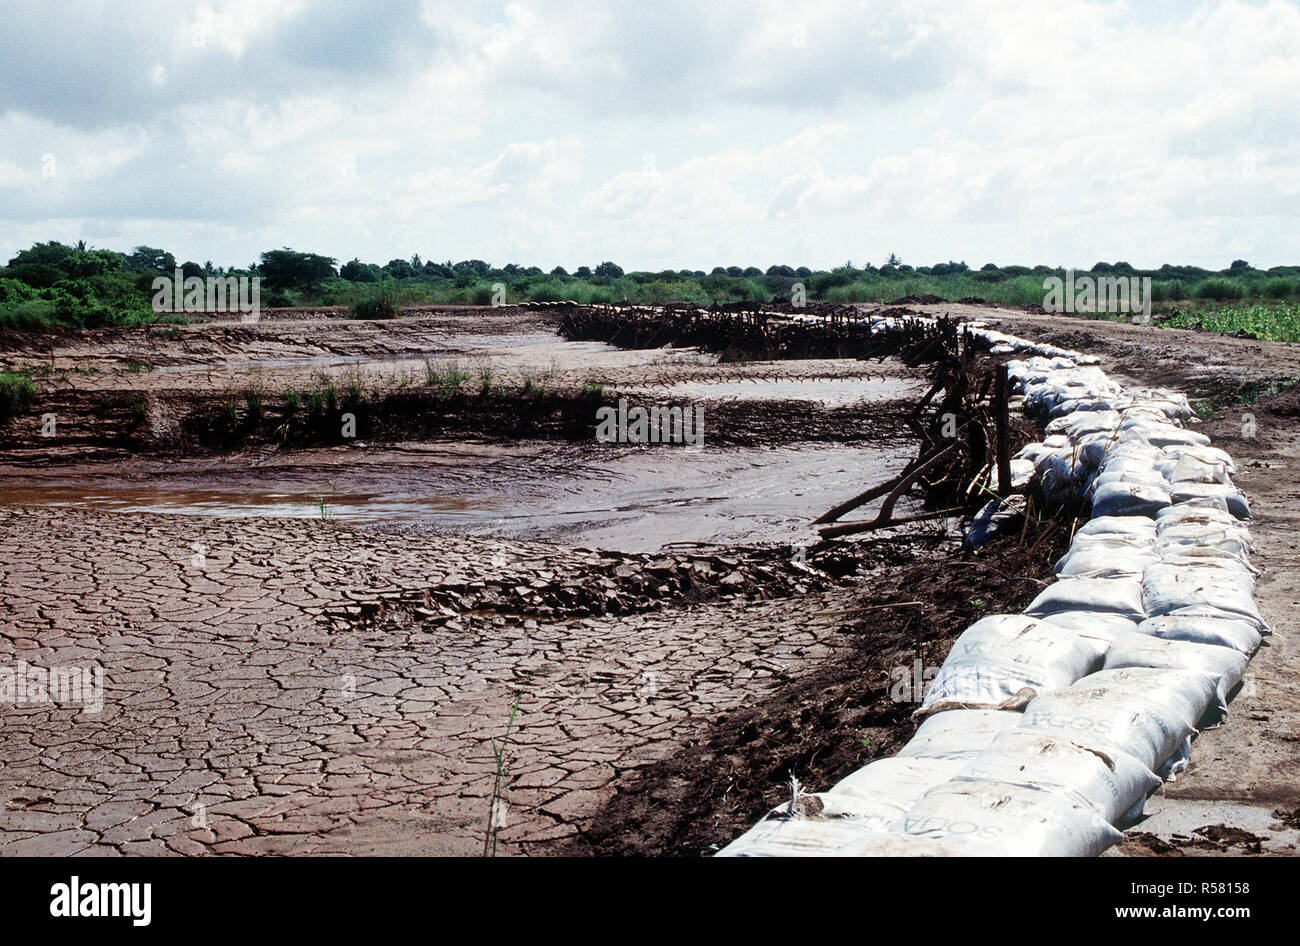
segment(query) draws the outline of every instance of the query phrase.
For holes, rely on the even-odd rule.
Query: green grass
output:
[[[333,410],[338,406],[339,396],[333,377],[325,372],[317,373],[315,386],[306,392],[306,400],[311,409],[318,412],[325,409]]]
[[[427,384],[438,389],[439,394],[445,399],[451,398],[458,392],[462,383],[471,377],[470,372],[458,362],[438,363],[426,360],[425,367]]]
[[[244,397],[246,416],[250,422],[256,423],[261,420],[264,410],[264,399],[261,391],[250,389],[244,393]]]
[[[1269,341],[1300,342],[1300,303],[1257,302],[1253,304],[1230,305],[1219,307],[1205,307],[1176,313],[1160,320],[1162,325],[1168,327],[1191,327],[1229,334],[1243,331]]]
[[[6,423],[15,416],[31,408],[35,397],[35,387],[30,378],[20,374],[0,373],[0,423]]]
[[[1254,404],[1259,398],[1268,396],[1294,387],[1300,380],[1291,376],[1279,376],[1263,379],[1253,379],[1243,382],[1236,392],[1234,403],[1239,406],[1248,406]]]
[[[345,383],[343,399],[343,404],[350,409],[366,406],[370,403],[370,398],[366,388],[365,376],[358,370],[353,369],[345,378]]]
[[[28,300],[0,309],[0,331],[34,331],[47,330],[55,326],[54,303],[46,300]]]

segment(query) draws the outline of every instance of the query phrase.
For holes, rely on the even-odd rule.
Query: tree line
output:
[[[976,270],[959,260],[912,267],[892,252],[880,265],[847,263],[828,270],[774,263],[766,268],[733,265],[694,270],[627,271],[612,261],[549,270],[513,263],[498,266],[480,259],[436,261],[416,254],[379,264],[354,258],[340,264],[336,258],[287,248],[268,250],[246,267],[222,267],[211,262],[178,261],[172,253],[157,247],[137,246],[129,253],[50,241],[19,251],[0,271],[0,330],[21,331],[125,325],[184,320],[182,313],[155,313],[150,306],[151,288],[158,277],[260,276],[263,306],[346,305],[361,317],[395,315],[404,306],[424,304],[487,304],[502,302],[547,301],[663,303],[766,302],[792,298],[797,287],[809,301],[872,302],[931,295],[946,300],[977,298],[1002,304],[1027,305],[1043,301],[1043,279],[1063,273],[1062,267],[985,264]],[[1300,267],[1276,267],[1262,272],[1239,258],[1222,270],[1170,265],[1144,271],[1124,262],[1099,262],[1080,273],[1152,276],[1155,300],[1264,298],[1291,299],[1300,294]]]

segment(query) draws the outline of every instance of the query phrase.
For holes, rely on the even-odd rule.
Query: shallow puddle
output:
[[[806,541],[812,520],[833,505],[900,469],[908,461],[909,449],[811,444],[766,448],[599,446],[527,442],[507,445],[415,444],[406,449],[362,448],[298,451],[253,468],[241,460],[119,463],[110,469],[91,466],[45,479],[41,486],[11,475],[0,479],[0,504],[67,506],[119,513],[156,513],[202,516],[323,518],[352,523],[426,526],[474,535],[556,541],[578,546],[647,552],[675,545]]]
[[[921,386],[915,379],[894,377],[854,378],[831,378],[776,380],[741,380],[721,382],[681,382],[662,388],[669,397],[696,400],[755,400],[819,402],[829,408],[841,407],[867,399],[882,399],[902,398],[915,393]]]

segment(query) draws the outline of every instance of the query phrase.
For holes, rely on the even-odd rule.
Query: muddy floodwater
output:
[[[861,488],[860,484],[885,479],[908,462],[906,448],[810,444],[762,448],[696,448],[692,447],[546,444],[472,445],[448,443],[407,445],[406,449],[350,448],[298,452],[289,460],[252,467],[245,461],[114,464],[111,469],[82,468],[74,473],[42,477],[38,486],[25,476],[0,476],[0,505],[49,505],[122,513],[155,513],[229,517],[249,516],[332,519],[351,523],[426,526],[473,535],[550,541],[590,548],[649,553],[672,545],[803,541],[808,536],[810,520]]]

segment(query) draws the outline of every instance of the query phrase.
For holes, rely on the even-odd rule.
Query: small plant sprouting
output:
[[[261,392],[251,389],[245,392],[244,397],[246,411],[246,415],[250,422],[255,422],[261,419],[263,412],[264,404]]]
[[[495,762],[495,774],[484,844],[484,856],[495,856],[498,832],[502,821],[501,797],[508,766],[506,755],[507,744],[517,715],[522,695],[518,694],[515,698],[501,743],[497,743],[495,737],[490,737],[491,746]]]
[[[323,493],[317,493],[317,505],[319,517],[323,521],[329,521],[334,519],[334,513],[327,504],[326,498]],[[330,483],[331,497],[335,490],[334,484]]]
[[[344,394],[342,399],[345,406],[354,408],[366,405],[369,399],[366,393],[364,374],[355,369],[346,375]]]
[[[308,402],[314,412],[326,409],[333,410],[338,406],[339,396],[333,377],[325,372],[319,372],[316,376],[314,388],[307,393]]]
[[[457,394],[462,383],[470,378],[470,373],[458,362],[452,362],[442,365],[426,360],[425,367],[427,384],[437,389],[437,395],[446,401]]]

